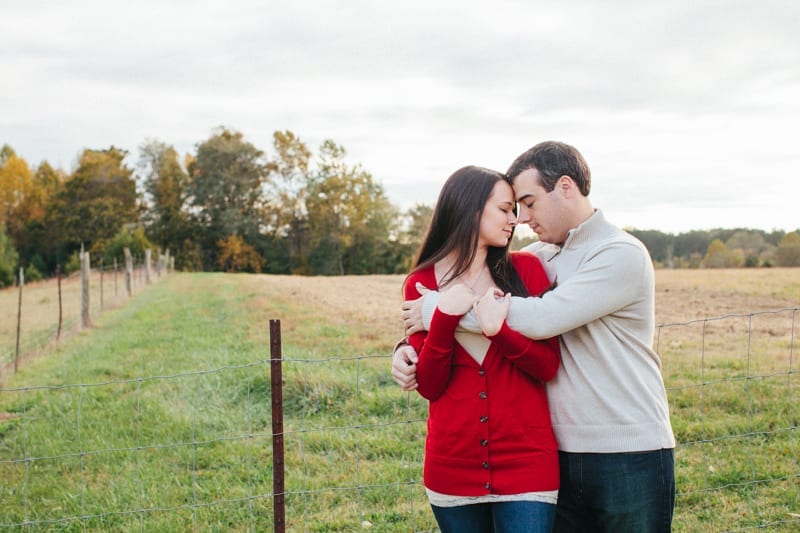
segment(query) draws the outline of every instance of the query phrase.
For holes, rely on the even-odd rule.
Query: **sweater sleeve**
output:
[[[614,242],[599,248],[594,252],[564,281],[558,280],[558,286],[540,297],[513,297],[507,320],[510,328],[534,339],[545,339],[565,333],[602,317],[616,313],[642,297],[641,284],[646,282],[648,269],[653,269],[650,259],[639,247],[629,242]],[[423,301],[423,322],[427,326],[438,302],[438,292],[431,291],[425,294]],[[480,332],[480,325],[471,310],[461,319],[460,328],[472,332]]]
[[[456,315],[449,315],[435,308],[428,332],[424,331],[409,336],[409,343],[418,352],[417,375],[417,392],[425,398],[432,401],[438,399],[444,392],[449,382],[455,349],[454,342],[455,331],[462,316]],[[404,286],[404,299],[414,299],[420,296],[415,287],[416,281],[424,281],[418,273],[413,273],[407,280]]]
[[[557,287],[538,298],[513,298],[507,319],[510,327],[530,338],[537,339],[547,338],[565,333],[602,317],[618,313],[642,296],[641,286],[647,279],[648,268],[652,268],[649,258],[634,244],[627,242],[615,242],[599,248],[593,253],[563,282],[559,281]]]
[[[533,340],[514,330],[505,321],[499,332],[489,338],[497,344],[503,356],[518,368],[535,379],[545,382],[555,377],[560,361],[560,351],[558,338],[554,337],[543,340]],[[531,296],[535,297],[540,295],[548,289],[550,285],[543,267],[537,258],[531,254],[522,252],[512,254],[512,258],[515,268]]]

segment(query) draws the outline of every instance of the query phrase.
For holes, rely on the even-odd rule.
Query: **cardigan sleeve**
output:
[[[454,339],[456,329],[461,318],[461,315],[449,315],[440,311],[437,307],[434,311],[429,330],[416,333],[410,336],[408,341],[418,353],[417,372],[417,392],[425,398],[432,401],[438,399],[444,392],[449,382],[455,350]],[[431,281],[425,279],[424,272],[412,274],[408,277],[404,286],[404,299],[417,299],[420,295],[415,287],[416,281]]]

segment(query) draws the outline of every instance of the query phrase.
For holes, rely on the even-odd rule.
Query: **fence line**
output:
[[[104,266],[101,256],[98,267],[91,269],[89,253],[82,253],[79,260],[81,268],[66,278],[70,283],[80,279],[80,293],[73,301],[80,301],[79,313],[68,313],[73,316],[65,324],[63,318],[64,312],[61,269],[58,265],[55,279],[25,284],[24,269],[20,268],[18,287],[17,310],[15,315],[7,314],[0,324],[16,324],[16,334],[0,326],[0,378],[4,372],[2,368],[13,362],[14,374],[18,369],[19,358],[42,349],[51,342],[60,340],[62,331],[76,331],[79,325],[84,328],[91,326],[91,321],[102,313],[107,302],[104,297],[104,271],[114,269],[114,303],[119,303],[117,287],[117,263],[115,258],[113,266]],[[152,257],[147,253],[139,264],[132,261],[127,265],[125,274],[130,280],[128,284],[128,298],[133,295],[132,290],[152,282]],[[57,318],[53,318],[51,323],[41,324],[39,315],[42,311],[42,301],[49,300],[51,295],[57,295]],[[168,273],[174,260],[167,253],[158,255],[155,273],[159,278],[162,272]],[[40,302],[34,312],[29,309],[33,296],[25,306],[23,302],[30,291]],[[6,337],[13,338],[12,347],[4,348]],[[99,300],[91,297],[99,293]],[[99,282],[95,283],[95,278],[99,278]],[[28,316],[34,317],[29,321]]]
[[[155,516],[192,512],[191,524],[200,529],[211,510],[246,507],[241,513],[252,532],[262,530],[265,505],[272,504],[271,525],[277,533],[291,523],[304,525],[326,519],[324,509],[332,504],[358,509],[358,520],[351,519],[349,530],[367,526],[378,518],[396,522],[400,531],[434,531],[421,482],[421,473],[426,403],[413,393],[398,393],[393,382],[386,377],[390,355],[329,356],[320,359],[282,355],[279,321],[270,321],[270,359],[183,372],[93,382],[1,388],[0,394],[22,396],[23,454],[8,459],[0,455],[0,472],[24,469],[21,485],[0,486],[4,498],[24,499],[24,518],[12,518],[0,509],[0,528],[28,528],[77,523],[92,529],[131,516],[139,521],[139,530],[147,530]],[[800,498],[796,487],[800,479],[800,435],[798,431],[794,357],[800,308],[789,308],[658,325],[655,345],[661,356],[678,446],[676,452],[677,497],[675,531],[742,531],[800,527]],[[93,448],[79,437],[93,428],[90,414],[81,412],[82,401],[92,390],[107,394],[135,390],[137,420],[141,420],[143,386],[165,384],[183,385],[194,380],[192,438],[168,442],[148,442],[138,424],[133,444]],[[74,414],[66,405],[65,418],[75,414],[78,430],[78,448],[72,451],[65,441],[63,454],[35,455],[26,408],[31,397],[73,393],[79,396]],[[268,375],[272,401],[268,413],[255,412],[264,400],[256,394],[260,382],[248,383],[244,427],[234,426],[229,433],[200,426],[200,410],[214,411],[215,405],[200,389],[202,379],[239,381],[244,376]],[[89,492],[84,479],[92,475],[92,461],[108,456],[136,455],[139,499],[126,508],[87,512]],[[77,459],[84,477],[79,512],[43,517],[33,487],[34,468],[45,468],[49,463],[66,465]],[[166,452],[191,452],[192,495],[180,504],[148,502],[142,495],[152,488],[142,478],[143,462],[151,455],[164,466],[175,459]],[[220,491],[201,495],[205,460],[198,452],[228,444],[247,446],[243,459],[224,458],[245,471],[242,496]],[[280,462],[286,469],[282,478],[278,463],[273,461],[272,480],[263,480],[256,444],[284,445],[285,439],[296,444]],[[739,339],[730,344],[721,343],[712,326],[724,323],[727,333]],[[375,462],[395,467],[385,478],[375,475]],[[379,448],[392,448],[379,438],[404,445],[400,452],[393,448],[385,457]],[[759,325],[758,321],[770,317],[781,324]],[[387,500],[394,506],[388,510],[378,509]],[[223,410],[219,419],[236,418]]]

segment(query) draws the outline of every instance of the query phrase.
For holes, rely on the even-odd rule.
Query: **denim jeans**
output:
[[[452,507],[443,507],[431,506],[437,522],[442,533],[519,533],[523,532],[540,533],[548,533],[552,531],[556,506],[549,503],[526,501],[483,503]]]
[[[602,532],[651,533],[671,531],[671,526],[675,497],[674,464],[674,449],[665,449],[645,452],[619,453],[577,453],[559,452],[560,466],[560,489],[554,531],[559,533],[572,532]]]

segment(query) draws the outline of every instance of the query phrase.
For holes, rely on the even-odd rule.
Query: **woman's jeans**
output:
[[[674,449],[664,449],[645,452],[621,453],[577,453],[559,452],[560,466],[560,487],[554,531],[559,533],[570,532],[623,532],[650,533],[670,531],[675,499],[674,460]]]
[[[442,533],[520,533],[524,532],[543,533],[548,533],[552,531],[556,506],[548,503],[525,501],[482,503],[453,507],[443,507],[431,506],[437,522]]]

